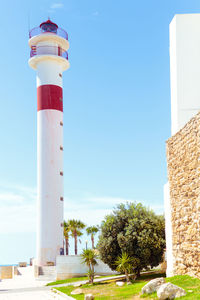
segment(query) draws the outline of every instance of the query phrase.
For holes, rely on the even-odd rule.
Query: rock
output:
[[[172,299],[180,297],[187,295],[186,294],[185,290],[179,287],[168,282],[160,286],[157,291],[157,295],[159,300]]]
[[[82,285],[82,283],[77,283],[73,284],[73,287],[81,287]]]
[[[71,292],[71,295],[76,295],[83,294],[83,290],[79,288],[74,290]]]
[[[121,281],[117,281],[116,284],[117,286],[121,287],[125,285],[125,282]]]
[[[153,292],[157,291],[158,288],[165,283],[165,280],[162,276],[161,278],[157,278],[150,281],[142,288],[142,294],[146,293],[149,294],[153,293]]]
[[[84,298],[84,300],[91,300],[95,299],[93,295],[91,294],[86,294]]]

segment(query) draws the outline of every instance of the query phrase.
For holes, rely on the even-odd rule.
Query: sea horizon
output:
[[[20,264],[16,263],[18,264],[0,264],[0,267],[9,266],[18,266]],[[27,266],[30,266],[30,264],[27,264]]]

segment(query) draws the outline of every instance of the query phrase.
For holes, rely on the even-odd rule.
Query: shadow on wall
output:
[[[56,266],[57,280],[61,280],[69,278],[81,276],[85,275],[88,271],[88,267],[84,264],[82,264],[80,255],[74,256],[76,255],[71,255],[67,256],[57,256],[56,261]],[[101,260],[97,259],[98,265],[95,266],[95,274],[98,275],[110,275],[119,274],[118,272],[114,271],[111,270],[108,265],[102,262]]]

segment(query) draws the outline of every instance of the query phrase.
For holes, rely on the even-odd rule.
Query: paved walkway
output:
[[[67,296],[64,298],[61,296],[51,291],[51,287],[47,287],[45,285],[50,281],[47,281],[35,280],[33,273],[33,268],[31,267],[28,267],[24,268],[18,268],[18,269],[21,274],[21,275],[16,276],[12,279],[7,279],[0,281],[0,300],[53,300],[74,299],[72,298]]]
[[[23,292],[12,293],[10,292],[2,294],[0,292],[0,299],[3,300],[56,300],[71,299],[75,299],[70,297],[64,298],[61,296],[57,294],[47,290],[45,291],[38,291],[36,287],[35,289],[31,291]]]
[[[62,300],[64,299],[73,300],[75,299],[66,295],[64,297],[51,291],[52,286],[45,286],[50,281],[35,280],[33,273],[33,267],[27,267],[25,268],[18,268],[21,275],[16,276],[12,279],[7,279],[0,281],[0,300]],[[124,279],[125,275],[116,275],[118,276],[113,276],[105,278],[97,278],[93,281],[97,282],[101,282],[107,280]],[[84,284],[88,281],[80,281],[76,283],[80,283]],[[76,284],[74,283],[63,284],[58,286]]]

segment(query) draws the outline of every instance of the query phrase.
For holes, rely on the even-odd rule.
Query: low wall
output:
[[[18,265],[20,267],[27,267],[27,262],[19,262]]]
[[[75,277],[82,276],[86,275],[88,271],[88,267],[84,264],[81,263],[81,256],[77,255],[78,256],[73,255],[69,255],[67,256],[57,256],[56,261],[56,266],[57,280],[60,280]],[[109,268],[110,267],[101,261],[101,260],[97,259],[98,265],[95,266],[95,274],[98,275],[108,275],[119,274],[115,271],[113,271]]]
[[[14,267],[12,266],[4,266],[0,267],[0,278],[3,279],[12,279],[14,274]]]

